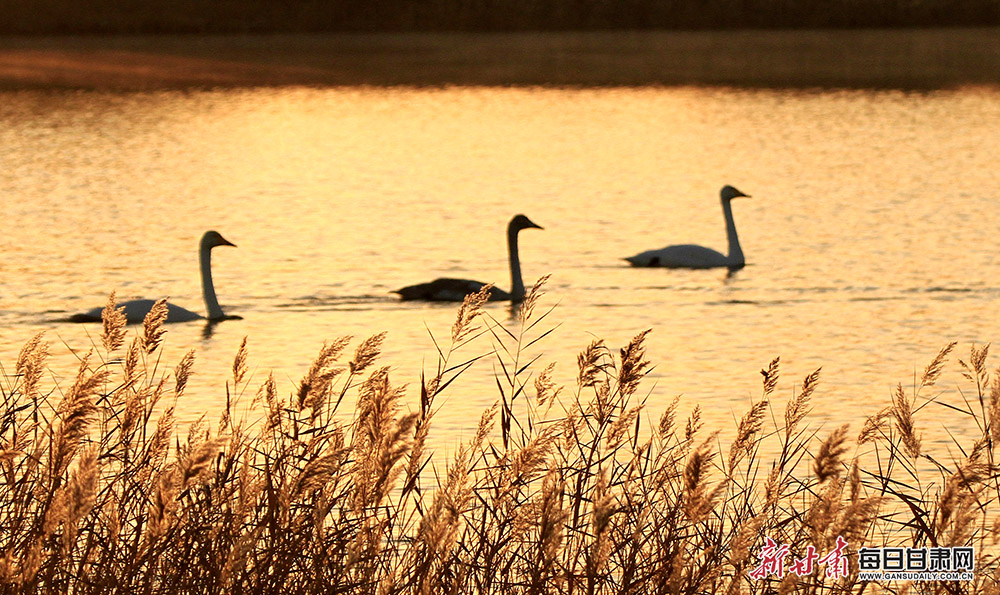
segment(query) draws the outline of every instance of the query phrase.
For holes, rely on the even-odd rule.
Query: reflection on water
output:
[[[288,392],[327,339],[389,331],[384,361],[393,366],[394,382],[414,385],[437,361],[431,337],[448,337],[456,305],[402,303],[388,292],[420,278],[455,277],[507,283],[505,222],[522,212],[547,228],[520,246],[525,280],[553,274],[543,305],[559,304],[548,320],[557,330],[539,344],[562,382],[574,381],[575,353],[597,336],[616,347],[647,327],[655,386],[649,403],[654,415],[677,394],[706,407],[712,422],[728,427],[759,391],[757,370],[780,354],[787,386],[822,365],[823,381],[814,401],[821,420],[856,419],[888,402],[890,387],[909,378],[951,340],[981,344],[996,338],[1000,267],[994,240],[1000,221],[996,206],[1000,175],[993,147],[1000,124],[1000,92],[980,89],[927,93],[841,91],[811,92],[675,88],[573,90],[480,88],[412,89],[288,89],[128,94],[11,92],[0,99],[0,193],[4,200],[3,281],[0,293],[0,361],[11,363],[23,341],[43,329],[54,346],[54,374],[65,378],[74,368],[61,343],[83,350],[98,336],[98,327],[50,322],[103,301],[113,288],[121,298],[169,296],[179,304],[201,304],[196,245],[203,232],[214,228],[241,248],[214,254],[215,286],[224,308],[244,320],[172,325],[163,362],[172,365],[191,347],[199,350],[194,375],[178,412],[186,420],[220,409],[237,346],[246,335],[257,382],[272,370]],[[632,269],[621,258],[651,247],[680,243],[725,246],[717,192],[727,182],[752,195],[735,213],[748,266],[730,277],[725,270]],[[435,423],[452,444],[495,398],[494,368],[485,360],[454,385]],[[486,338],[468,348],[469,358],[491,349]],[[507,321],[506,305],[487,306],[494,318]],[[961,382],[957,373],[939,384]]]

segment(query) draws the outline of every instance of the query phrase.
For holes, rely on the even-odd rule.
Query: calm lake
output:
[[[326,340],[388,331],[382,362],[416,402],[421,370],[432,372],[438,359],[430,334],[446,342],[458,305],[400,302],[391,290],[441,276],[479,279],[508,289],[505,225],[521,212],[545,229],[523,231],[519,249],[526,283],[551,274],[541,308],[555,306],[544,328],[559,327],[531,350],[573,392],[577,353],[597,337],[616,349],[649,328],[649,416],[655,419],[677,394],[687,408],[701,403],[710,427],[730,428],[760,393],[760,369],[780,355],[784,376],[776,399],[782,404],[806,374],[823,367],[812,423],[824,432],[846,421],[857,431],[864,417],[887,404],[897,381],[907,389],[939,349],[954,340],[960,344],[938,386],[922,393],[956,405],[971,389],[954,360],[999,337],[1000,261],[998,250],[1000,179],[996,134],[1000,127],[1000,88],[983,86],[927,91],[658,86],[594,88],[496,87],[289,87],[135,92],[16,90],[0,92],[0,192],[3,208],[0,362],[10,375],[22,343],[43,330],[51,344],[53,376],[65,383],[76,370],[73,354],[99,341],[100,326],[56,321],[103,303],[111,289],[122,299],[168,297],[175,303],[203,313],[197,244],[205,230],[215,229],[239,247],[213,251],[214,283],[224,310],[244,318],[215,325],[171,324],[162,363],[171,368],[189,348],[198,350],[194,375],[177,412],[185,422],[206,413],[214,424],[223,405],[234,353],[247,336],[255,387],[272,371],[287,395]],[[737,273],[630,268],[622,257],[676,243],[697,243],[725,251],[726,239],[718,192],[727,183],[753,196],[732,203],[747,266]],[[444,445],[472,433],[481,411],[498,397],[490,358],[476,363],[447,393],[433,432]],[[976,432],[936,404],[921,430],[933,441]],[[486,336],[465,350],[469,358],[491,350]],[[502,304],[487,307],[496,320],[509,323],[508,308]]]

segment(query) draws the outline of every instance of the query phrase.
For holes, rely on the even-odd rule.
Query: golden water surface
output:
[[[552,274],[542,306],[557,306],[546,322],[559,328],[530,351],[556,363],[557,379],[572,386],[577,352],[597,337],[616,348],[649,327],[650,416],[655,418],[675,395],[706,409],[710,424],[728,427],[760,393],[758,370],[780,355],[785,376],[779,401],[809,372],[823,367],[815,424],[854,423],[883,406],[897,381],[907,386],[943,345],[959,340],[959,356],[1000,336],[1000,257],[998,253],[1000,178],[995,140],[1000,124],[1000,90],[979,87],[935,92],[747,90],[732,88],[652,87],[581,89],[477,87],[411,88],[283,88],[130,93],[17,91],[0,93],[0,195],[3,206],[0,360],[9,374],[22,342],[43,330],[52,344],[54,376],[65,380],[76,369],[69,348],[85,350],[100,328],[55,321],[103,303],[111,289],[121,298],[170,296],[172,302],[203,313],[196,247],[202,232],[214,228],[239,247],[214,250],[215,285],[226,312],[244,317],[209,329],[195,322],[170,326],[163,363],[173,365],[187,349],[197,348],[196,372],[178,410],[185,421],[220,412],[236,348],[247,335],[255,385],[272,371],[287,394],[326,339],[388,331],[384,359],[415,400],[421,370],[433,371],[437,355],[429,333],[446,340],[456,305],[401,303],[389,291],[445,275],[508,284],[504,227],[512,215],[522,212],[544,228],[521,234],[521,256],[526,282]],[[726,251],[718,192],[726,183],[754,196],[734,202],[735,219],[748,264],[740,272],[632,269],[620,258],[673,243],[698,243]],[[495,366],[486,358],[450,388],[436,421],[437,438],[449,443],[465,435],[496,397]],[[966,384],[953,364],[939,383],[944,389]],[[491,349],[486,337],[468,348],[469,357]],[[507,308],[491,304],[489,314],[507,323]],[[944,440],[948,435],[930,420],[929,435]]]

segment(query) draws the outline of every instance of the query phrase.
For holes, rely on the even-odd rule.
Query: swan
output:
[[[408,286],[393,292],[399,294],[403,300],[444,301],[463,301],[468,294],[478,292],[485,284],[479,281],[448,278],[440,278],[430,282]],[[517,238],[520,231],[528,228],[543,229],[542,227],[534,223],[524,215],[518,214],[510,220],[507,231],[508,250],[512,288],[510,294],[495,287],[491,290],[489,301],[521,301],[525,296],[525,289],[522,279],[519,259]]]
[[[203,294],[207,313],[206,317],[171,303],[167,304],[168,311],[166,321],[167,323],[192,321],[205,319],[212,321],[242,318],[225,314],[218,303],[211,274],[211,249],[217,246],[236,246],[215,231],[207,231],[201,239],[199,253]],[[140,299],[117,304],[119,308],[123,307],[128,324],[141,323],[154,304],[156,300]],[[102,306],[83,313],[73,315],[68,321],[72,322],[101,322]]]
[[[691,244],[673,245],[657,250],[649,250],[633,256],[625,258],[632,266],[642,267],[692,268],[697,269],[727,267],[731,269],[738,269],[745,266],[745,259],[739,243],[732,212],[731,199],[750,196],[727,184],[721,190],[721,201],[726,224],[729,252],[728,256],[706,247]]]

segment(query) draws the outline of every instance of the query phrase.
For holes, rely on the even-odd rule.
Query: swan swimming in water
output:
[[[450,278],[440,278],[431,282],[408,286],[393,292],[399,294],[403,300],[444,301],[463,301],[466,295],[478,292],[485,284],[479,281]],[[491,291],[489,301],[521,301],[525,296],[525,288],[522,280],[517,241],[519,231],[530,228],[544,229],[520,213],[510,220],[507,231],[508,248],[512,288],[510,294],[495,287]]]
[[[729,250],[728,256],[706,247],[691,244],[673,245],[657,250],[650,250],[624,259],[636,267],[657,267],[702,269],[726,267],[732,269],[738,269],[745,266],[745,259],[739,243],[732,212],[731,199],[750,196],[728,185],[721,188],[721,200],[725,219]]]
[[[207,231],[201,239],[199,252],[203,294],[207,312],[207,317],[170,303],[167,304],[168,312],[166,320],[167,323],[201,320],[217,321],[229,319],[240,319],[240,316],[226,316],[218,303],[211,274],[211,249],[217,246],[236,246],[214,231]],[[124,313],[129,324],[141,323],[154,304],[156,300],[141,299],[124,302],[116,306],[120,308],[124,307]],[[69,322],[100,322],[103,308],[99,307],[80,314],[76,314],[69,318]]]

